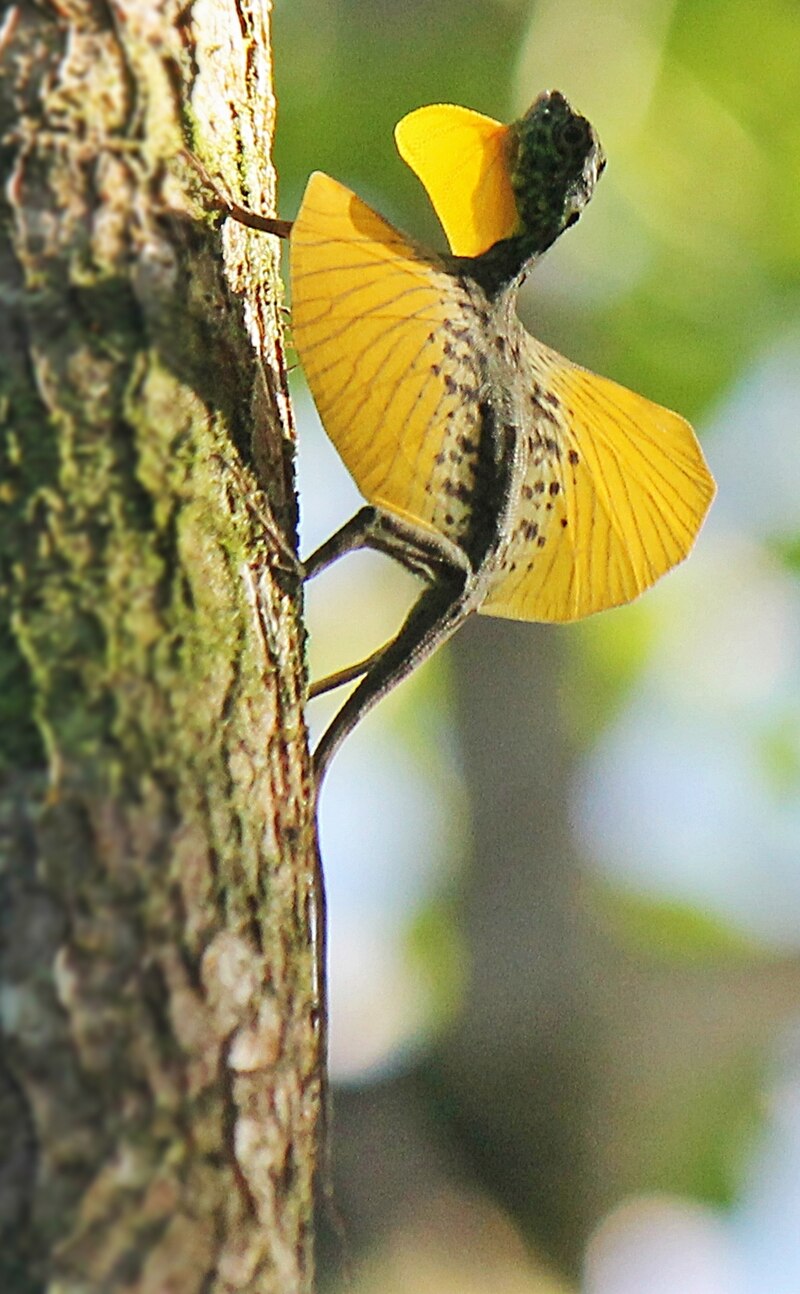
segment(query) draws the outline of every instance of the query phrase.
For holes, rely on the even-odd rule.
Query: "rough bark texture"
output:
[[[46,0],[9,9],[0,36],[0,124],[5,193],[0,246],[0,714],[3,963],[0,1083],[0,1290],[111,1293],[310,1290],[310,1222],[319,1086],[319,1026],[309,925],[314,857],[313,811],[302,709],[304,674],[294,542],[291,435],[281,356],[274,241],[204,215],[204,196],[176,154],[187,143],[249,206],[271,210],[269,147],[273,122],[267,4],[260,1]]]

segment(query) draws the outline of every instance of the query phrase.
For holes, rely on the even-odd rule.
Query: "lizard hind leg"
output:
[[[463,572],[455,571],[448,577],[425,589],[412,608],[397,635],[365,663],[368,667],[361,681],[343,704],[319,741],[314,754],[316,783],[319,788],[332,759],[344,740],[368,712],[399,683],[405,679],[454,633],[472,609],[469,599],[469,581]],[[350,677],[358,677],[351,668]]]
[[[466,554],[458,545],[433,531],[373,506],[365,506],[312,554],[304,564],[305,579],[310,579],[346,553],[366,547],[385,553],[428,584],[412,608],[397,635],[368,658],[319,680],[310,688],[309,697],[315,697],[362,676],[361,681],[345,701],[318,744],[314,759],[319,785],[333,755],[364,714],[448,639],[473,607],[471,599],[474,575]]]

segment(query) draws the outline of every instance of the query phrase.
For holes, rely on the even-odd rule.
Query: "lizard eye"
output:
[[[567,145],[575,150],[585,148],[589,142],[589,129],[588,124],[584,119],[572,117],[563,127],[562,138]]]

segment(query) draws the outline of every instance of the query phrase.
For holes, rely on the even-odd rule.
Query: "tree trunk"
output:
[[[0,715],[3,946],[0,1084],[0,1290],[83,1294],[310,1290],[311,1211],[321,1066],[311,925],[316,839],[303,715],[304,671],[292,472],[292,434],[281,351],[275,240],[207,217],[204,195],[177,153],[187,143],[243,202],[268,212],[274,191],[269,151],[274,114],[266,0],[113,0],[44,0],[11,8],[0,33],[0,131],[5,200],[0,238]]]

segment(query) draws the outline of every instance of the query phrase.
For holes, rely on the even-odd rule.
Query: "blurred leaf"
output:
[[[769,545],[770,550],[787,569],[793,573],[800,574],[800,518],[798,524],[798,532],[795,538],[785,541],[774,541]]]
[[[622,949],[659,960],[667,959],[682,962],[765,959],[769,953],[747,935],[716,917],[676,900],[658,898],[625,890],[596,878],[586,882],[588,903],[593,914],[598,917],[602,929]]]
[[[730,1205],[740,1196],[743,1174],[763,1122],[762,1095],[763,1077],[760,1058],[753,1049],[746,1054],[738,1053],[715,1072],[714,1081],[698,1091],[696,1100],[686,1108],[680,1143],[668,1189],[721,1206]]]
[[[636,679],[646,666],[650,648],[658,634],[658,621],[650,611],[650,603],[639,601],[633,606],[620,609],[606,616],[595,616],[562,633],[566,650],[564,675],[560,690],[562,712],[574,738],[581,746],[588,746],[619,711]]]
[[[752,145],[725,162],[732,172],[727,192],[756,187],[760,220],[748,229],[750,249],[767,270],[780,277],[789,273],[797,286],[800,275],[800,226],[796,218],[796,202],[800,181],[800,137],[796,123],[796,106],[800,98],[800,18],[795,0],[767,0],[755,7],[749,0],[683,0],[678,9],[670,51],[742,129]],[[709,188],[714,191],[716,166],[715,157]],[[753,174],[753,151],[762,161]]]
[[[730,1206],[740,1195],[743,1172],[761,1128],[763,1117],[761,1098],[763,1079],[761,1063],[754,1047],[720,1061],[705,1082],[695,1086],[681,1108],[678,1124],[665,1123],[659,1127],[660,1153],[655,1156],[650,1180],[642,1184],[644,1189],[665,1190],[720,1206]]]

